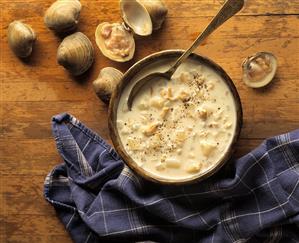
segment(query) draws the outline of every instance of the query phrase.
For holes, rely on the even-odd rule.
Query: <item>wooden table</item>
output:
[[[0,242],[71,242],[70,238],[57,218],[53,209],[43,198],[43,182],[46,175],[54,166],[61,162],[51,134],[50,122],[51,116],[65,111],[71,113],[106,139],[109,140],[107,125],[107,108],[95,95],[92,88],[92,82],[97,76],[102,67],[113,66],[124,71],[136,61],[149,54],[161,50],[172,48],[186,48],[204,27],[219,8],[223,0],[168,0],[169,15],[163,29],[146,38],[137,40],[137,50],[134,60],[125,64],[115,63],[104,57],[96,47],[94,39],[95,28],[101,21],[120,21],[118,2],[109,0],[82,0],[83,7],[79,29],[91,39],[96,49],[96,59],[92,69],[81,78],[73,78],[60,66],[56,62],[56,50],[61,40],[43,25],[43,14],[52,1],[32,0],[1,0],[0,6],[1,16],[1,53],[0,148]],[[222,27],[199,48],[198,53],[208,56],[222,66],[232,78],[241,96],[244,112],[244,126],[235,156],[241,156],[259,144],[265,138],[299,128],[299,0],[248,0],[245,9]],[[277,56],[279,63],[279,71],[273,83],[266,88],[258,90],[247,88],[241,81],[241,62],[247,56],[258,51],[271,51]],[[15,19],[22,19],[33,27],[39,37],[32,56],[27,62],[20,61],[8,47],[6,34],[8,24]]]

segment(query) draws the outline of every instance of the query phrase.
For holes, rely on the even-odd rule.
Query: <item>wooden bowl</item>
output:
[[[221,67],[207,58],[193,53],[189,58],[193,59],[211,68],[221,76],[228,86],[231,92],[235,102],[237,122],[232,141],[230,145],[221,160],[208,170],[200,174],[194,175],[194,177],[178,180],[168,179],[159,177],[142,168],[129,156],[122,143],[117,128],[117,111],[121,95],[124,89],[130,82],[133,78],[136,75],[143,69],[150,65],[163,59],[171,59],[175,60],[182,54],[183,50],[166,50],[148,56],[134,64],[125,74],[113,94],[110,101],[108,122],[111,139],[116,150],[130,168],[139,175],[146,179],[159,183],[165,184],[178,185],[186,184],[196,182],[208,178],[220,169],[228,160],[231,156],[233,152],[241,130],[243,117],[242,116],[242,108],[239,95],[231,79]]]

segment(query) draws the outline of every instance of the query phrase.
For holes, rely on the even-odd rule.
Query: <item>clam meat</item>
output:
[[[132,34],[123,24],[117,23],[109,24],[111,23],[104,22],[97,27],[95,35],[97,45],[103,54],[110,59],[119,62],[123,62],[131,60],[134,55],[135,49],[135,42]]]
[[[277,60],[275,56],[271,53],[265,52],[259,52],[245,59],[242,65],[243,71],[243,80],[246,85],[253,88],[259,88],[265,86],[270,83],[273,79],[276,73],[277,69]]]
[[[133,58],[135,51],[135,45],[134,34],[141,36],[149,36],[152,32],[152,21],[149,13],[143,4],[136,0],[120,0],[120,5],[121,13],[124,23],[112,23],[104,22],[98,25],[95,34],[96,42],[103,55],[114,61],[121,62],[125,62],[130,60]]]

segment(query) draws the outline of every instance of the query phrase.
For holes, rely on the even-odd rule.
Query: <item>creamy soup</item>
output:
[[[186,179],[207,171],[221,160],[232,141],[236,124],[236,110],[233,97],[228,87],[221,77],[210,68],[194,60],[189,60],[181,65],[174,75],[171,81],[160,79],[152,81],[142,89],[133,102],[132,110],[128,112],[127,103],[127,98],[133,84],[143,76],[154,71],[166,71],[170,66],[170,59],[151,66],[134,77],[130,84],[126,87],[121,96],[117,114],[117,129],[122,143],[129,156],[142,168],[157,177],[175,180]]]

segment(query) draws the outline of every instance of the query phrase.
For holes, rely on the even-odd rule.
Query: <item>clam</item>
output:
[[[36,39],[36,35],[33,30],[29,25],[25,24],[20,21],[13,21],[13,22],[9,24],[8,31],[8,39],[9,45],[10,47],[17,56],[23,58],[30,56],[32,52],[33,45]]]
[[[135,50],[135,43],[134,38],[132,32],[128,31],[123,24],[119,23],[115,23],[111,24],[106,22],[99,24],[96,30],[95,36],[96,38],[96,42],[99,48],[104,55],[110,59],[119,62],[125,62],[130,60],[133,58]]]
[[[152,24],[151,18],[147,9],[144,7],[145,6],[136,0],[120,0],[120,4],[121,14],[124,21],[127,26],[136,34],[140,36],[147,36],[151,34],[153,29]]]
[[[152,21],[153,29],[153,30],[157,30],[160,29],[165,19],[168,12],[168,10],[165,5],[161,0],[150,0],[152,1],[146,0],[138,0],[147,10],[150,15]]]
[[[242,65],[243,71],[243,80],[246,85],[253,88],[258,88],[263,87],[270,83],[273,79],[276,73],[278,64],[277,62],[277,58],[271,53],[267,52],[259,52],[251,56],[247,57],[244,61]]]
[[[120,71],[112,67],[106,67],[101,70],[97,79],[93,82],[93,86],[95,91],[97,95],[104,103],[109,104],[109,103],[111,96],[117,85],[123,77],[123,73]]]
[[[46,26],[50,29],[55,31],[59,33],[68,32],[75,29],[78,23],[78,21],[81,9],[81,3],[77,0],[57,0],[48,8],[45,14],[44,21]]]
[[[80,75],[87,71],[91,66],[94,60],[94,50],[92,45],[90,41],[87,36],[80,32],[77,32],[68,36],[63,40],[58,49],[57,54],[57,60],[60,65],[64,66],[64,68],[70,71],[74,76]]]
[[[151,18],[148,12],[144,6],[139,2],[135,0],[120,0],[120,5],[122,16],[124,23],[110,23],[106,22],[99,24],[96,30],[95,34],[96,42],[99,48],[103,54],[110,59],[119,62],[125,62],[130,60],[133,58],[135,50],[135,45],[134,34],[141,36],[146,36],[152,34],[152,23]]]

